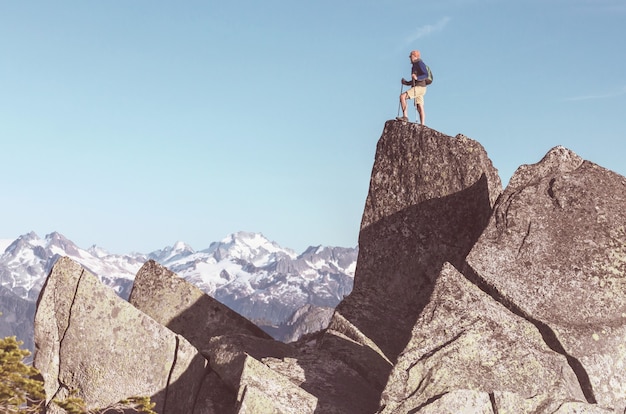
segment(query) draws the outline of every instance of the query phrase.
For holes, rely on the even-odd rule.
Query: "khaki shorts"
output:
[[[411,99],[415,99],[415,103],[420,105],[424,105],[424,97],[427,88],[423,86],[415,86],[410,89],[405,93],[407,93],[409,98]]]

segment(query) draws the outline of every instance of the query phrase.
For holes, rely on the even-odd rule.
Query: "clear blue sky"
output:
[[[57,230],[84,248],[94,243],[114,253],[149,252],[183,240],[199,250],[237,230],[260,232],[281,245],[300,252],[310,245],[356,246],[375,150],[385,122],[397,116],[400,78],[410,76],[409,50],[418,49],[436,77],[426,96],[427,125],[449,135],[464,134],[483,144],[505,184],[519,165],[538,162],[552,146],[563,145],[585,158],[624,175],[626,116],[626,2],[622,0],[364,0],[170,1],[0,1],[0,122],[2,190],[0,238],[15,238],[31,230],[41,235]]]

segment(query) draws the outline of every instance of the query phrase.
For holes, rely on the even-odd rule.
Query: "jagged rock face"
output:
[[[152,395],[159,412],[226,413],[431,414],[451,413],[592,414],[625,413],[626,404],[626,179],[584,160],[565,148],[556,147],[540,163],[520,167],[503,193],[500,181],[482,146],[464,136],[449,137],[423,126],[389,121],[379,142],[361,228],[354,290],[336,309],[327,330],[286,345],[271,339],[252,324],[155,262],[148,262],[138,273],[130,300],[139,310],[124,302],[76,264],[64,258],[55,265],[41,293],[36,320],[37,367],[43,371],[48,396],[65,397],[67,389],[75,388],[94,408],[136,394]]]
[[[315,413],[317,405],[317,399],[303,389],[295,385],[286,377],[276,372],[252,357],[246,357],[244,362],[240,382],[240,390],[238,396],[239,404],[237,414],[275,413],[294,414],[307,413]]]
[[[459,266],[488,222],[494,201],[501,192],[501,182],[485,151],[479,143],[463,136],[449,137],[426,127],[389,121],[379,141],[359,237],[359,252],[353,292],[338,306],[330,326],[330,333],[339,332],[360,343],[366,338],[368,343],[388,364],[387,371],[409,341],[411,330],[431,294],[434,280],[445,261]],[[379,381],[384,385],[386,374],[382,368]]]
[[[204,386],[199,397],[200,402],[196,408],[199,412],[236,412],[240,413],[273,412],[290,413],[313,412],[317,404],[317,399],[291,382],[288,377],[272,371],[259,361],[264,357],[281,358],[294,356],[297,351],[287,345],[276,341],[255,325],[153,260],[147,262],[139,271],[129,300],[133,305],[167,327],[189,340],[210,362],[210,386]],[[222,390],[218,393],[214,392],[215,388]]]
[[[508,412],[523,413],[525,405],[532,405],[534,409],[540,407],[548,412],[555,412],[564,401],[585,399],[575,375],[564,356],[551,350],[544,341],[541,333],[533,324],[512,312],[473,284],[450,264],[446,263],[437,279],[429,302],[423,310],[412,331],[411,339],[395,365],[383,394],[382,403],[386,408],[380,413],[406,413],[418,407],[428,405],[428,401],[456,390],[481,390],[491,408],[489,393],[515,393],[518,400],[512,408],[511,401],[494,403],[495,412]]]
[[[334,312],[334,308],[318,307],[310,305],[306,305],[297,311],[296,311],[286,325],[288,332],[281,340],[288,343],[290,342],[294,342],[308,333],[321,331],[327,327],[331,319]]]
[[[482,146],[477,142],[460,134],[453,138],[428,128],[388,121],[385,125],[384,131],[377,145],[376,157],[372,171],[369,191],[361,223],[361,230],[383,219],[391,216],[409,207],[417,205],[425,201],[446,197],[475,186],[485,174],[486,183],[482,184],[487,191],[488,204],[493,205],[501,190],[501,180]]]
[[[240,390],[240,380],[245,358],[252,357],[258,360],[268,357],[278,358],[293,357],[296,353],[295,349],[286,344],[281,343],[271,339],[263,339],[244,334],[230,334],[210,338],[205,342],[202,352],[210,362],[211,367],[219,376],[229,388],[236,393]]]
[[[84,399],[89,408],[104,407],[128,397],[136,395],[151,396],[159,413],[192,412],[195,400],[205,374],[206,359],[182,337],[173,333],[118,297],[114,291],[102,285],[96,277],[68,258],[61,258],[52,269],[39,297],[35,323],[35,339],[36,351],[34,365],[43,375],[47,400],[66,398],[70,391],[77,390],[77,396]]]
[[[226,334],[244,333],[262,338],[270,339],[269,335],[252,323],[216,300],[202,292],[201,290],[154,261],[150,260],[142,266],[136,276],[129,300],[132,305],[153,318],[173,331],[183,336],[199,349],[206,346],[210,338]]]
[[[296,351],[293,356],[280,358],[270,357],[260,358],[261,362],[276,372],[288,377],[290,381],[317,398],[317,405],[314,411],[302,410],[297,412],[306,413],[341,414],[356,413],[374,413],[378,406],[378,395],[375,388],[355,369],[317,346],[316,342],[318,338],[314,336],[304,343],[292,344]]]
[[[146,263],[135,279],[137,284],[131,293],[131,301],[151,316],[119,298],[112,290],[102,285],[96,278],[70,259],[64,257],[53,267],[40,296],[36,320],[36,345],[38,350],[35,365],[43,374],[48,399],[66,397],[69,390],[74,390],[92,408],[101,407],[134,395],[151,396],[159,413],[205,414],[274,412],[300,414],[317,412],[328,413],[372,412],[378,407],[376,394],[358,372],[314,345],[318,338],[309,338],[305,344],[285,344],[274,340],[251,323],[198,290],[187,282],[153,261]],[[177,335],[163,325],[168,325],[182,335]]]
[[[269,412],[292,413],[332,412],[341,413],[350,412],[350,407],[359,407],[359,412],[373,412],[378,404],[367,383],[352,369],[323,352],[304,345],[305,353],[297,347],[276,341],[253,324],[154,261],[149,261],[138,272],[130,298],[130,302],[156,320],[188,339],[210,361],[210,373],[207,378],[199,396],[199,402],[196,407],[208,407],[209,412],[231,412],[246,413]],[[368,398],[361,397],[363,390],[367,390]]]
[[[577,376],[586,401],[623,411],[626,404],[626,248],[626,178],[582,159],[565,148],[555,147],[537,164],[520,167],[496,206],[488,227],[467,258],[468,263],[493,294],[521,315],[542,328],[550,346],[567,357]]]
[[[197,407],[222,407],[208,412],[225,412],[251,413],[262,412],[301,413],[323,412],[330,413],[373,412],[377,406],[376,394],[371,387],[355,370],[313,345],[289,345],[276,341],[236,313],[203,293],[188,282],[155,262],[149,261],[138,272],[130,299],[133,304],[159,322],[185,337],[198,348],[210,363],[210,373],[205,381],[213,384],[203,386]],[[223,390],[216,394],[215,389]]]

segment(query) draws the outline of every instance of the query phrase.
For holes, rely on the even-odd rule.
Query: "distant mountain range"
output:
[[[41,238],[32,231],[13,240],[0,240],[0,248],[5,247],[4,252],[0,257],[0,335],[17,335],[31,350],[33,345],[30,335],[36,300],[50,270],[59,257],[67,256],[79,263],[125,299],[129,296],[135,274],[147,260],[153,259],[260,326],[278,340],[292,340],[309,331],[319,329],[329,320],[334,308],[352,289],[358,252],[356,248],[313,246],[298,254],[267,239],[260,233],[235,232],[219,242],[214,242],[206,249],[198,251],[181,242],[147,254],[135,253],[116,255],[96,246],[84,250],[59,233],[54,232]]]

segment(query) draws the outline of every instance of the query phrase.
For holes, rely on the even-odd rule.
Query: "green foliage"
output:
[[[155,403],[151,402],[149,397],[141,396],[135,396],[127,399],[123,400],[116,404],[112,406],[108,407],[104,410],[99,413],[102,414],[107,414],[111,413],[118,412],[122,413],[124,409],[133,409],[139,413],[152,414],[158,414],[151,409],[155,407]]]
[[[8,414],[39,414],[44,412],[45,398],[44,383],[38,379],[40,371],[24,363],[23,359],[30,355],[30,351],[19,349],[23,343],[12,336],[0,340],[0,412]],[[81,398],[76,397],[74,392],[69,397],[61,401],[56,400],[52,402],[69,414],[106,414],[123,413],[131,411],[148,414],[157,414],[153,409],[155,405],[148,397],[131,397],[103,409],[89,410]]]
[[[55,404],[65,410],[66,414],[104,414],[125,413],[131,410],[138,413],[153,414],[158,414],[151,409],[154,408],[155,404],[151,402],[150,397],[131,397],[102,409],[89,410],[86,406],[85,401],[72,395],[71,396],[61,401],[54,400]]]
[[[23,363],[23,359],[30,355],[30,351],[20,349],[22,342],[17,340],[15,336],[0,339],[0,412],[7,413],[36,413],[41,411],[45,397],[43,382],[35,378],[39,373],[36,369]]]
[[[58,406],[64,409],[67,414],[84,414],[89,412],[86,406],[84,401],[80,398],[75,397],[71,395],[63,400],[56,400],[52,401]]]

